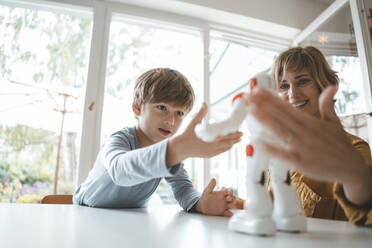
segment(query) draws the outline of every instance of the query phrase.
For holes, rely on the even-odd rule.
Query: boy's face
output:
[[[150,145],[163,140],[170,137],[176,133],[182,123],[184,117],[187,113],[186,107],[182,107],[176,106],[171,103],[145,103],[140,109],[137,104],[133,104],[133,110],[136,115],[138,119],[138,126],[142,135],[144,139],[141,143],[148,145]]]

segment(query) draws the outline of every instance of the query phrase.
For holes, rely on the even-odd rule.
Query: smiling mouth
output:
[[[301,108],[305,106],[309,101],[310,100],[305,100],[305,101],[298,103],[292,103],[292,106],[296,108]]]
[[[165,129],[159,128],[160,133],[164,136],[167,136],[171,134],[171,131]]]

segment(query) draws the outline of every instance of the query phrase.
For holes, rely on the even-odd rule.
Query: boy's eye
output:
[[[163,105],[159,105],[156,107],[160,110],[165,111],[166,109],[167,108]]]
[[[181,117],[184,116],[184,112],[180,111],[177,111],[177,115]]]

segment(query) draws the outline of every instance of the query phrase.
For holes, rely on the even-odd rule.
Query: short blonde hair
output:
[[[148,71],[142,74],[136,81],[134,89],[134,103],[138,104],[139,107],[141,107],[146,103],[155,103],[160,102],[169,103],[173,103],[178,106],[186,107],[187,111],[191,110],[193,106],[195,97],[193,89],[191,85],[185,76],[179,72],[175,70],[167,68],[156,68]]]
[[[291,48],[281,53],[276,59],[272,70],[275,81],[277,84],[280,82],[281,78],[286,71],[289,70],[296,72],[300,71],[306,68],[310,74],[317,84],[320,92],[324,90],[327,86],[332,85],[338,87],[339,79],[335,71],[331,69],[323,54],[317,48],[310,46],[305,47],[297,47]]]

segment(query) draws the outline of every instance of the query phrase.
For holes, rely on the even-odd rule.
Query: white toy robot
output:
[[[268,131],[264,129],[260,123],[251,116],[247,114],[247,107],[242,98],[243,92],[234,97],[233,102],[233,109],[231,115],[225,120],[219,123],[207,124],[200,124],[196,126],[195,131],[197,137],[207,142],[214,140],[218,135],[222,136],[239,130],[242,123],[245,119],[251,136],[251,144],[246,146],[247,163],[246,184],[247,194],[244,206],[244,211],[238,213],[231,217],[228,227],[231,230],[257,235],[274,235],[277,230],[291,232],[302,232],[306,230],[306,220],[301,213],[301,206],[298,198],[292,186],[289,171],[286,165],[278,160],[272,159],[260,149],[257,143],[261,140],[282,145],[283,141],[276,140]],[[252,90],[257,84],[267,89],[274,91],[275,85],[273,80],[268,73],[264,72],[258,74],[250,80],[250,89]],[[265,172],[270,166],[270,182],[272,187],[274,198],[274,204],[265,186]]]

